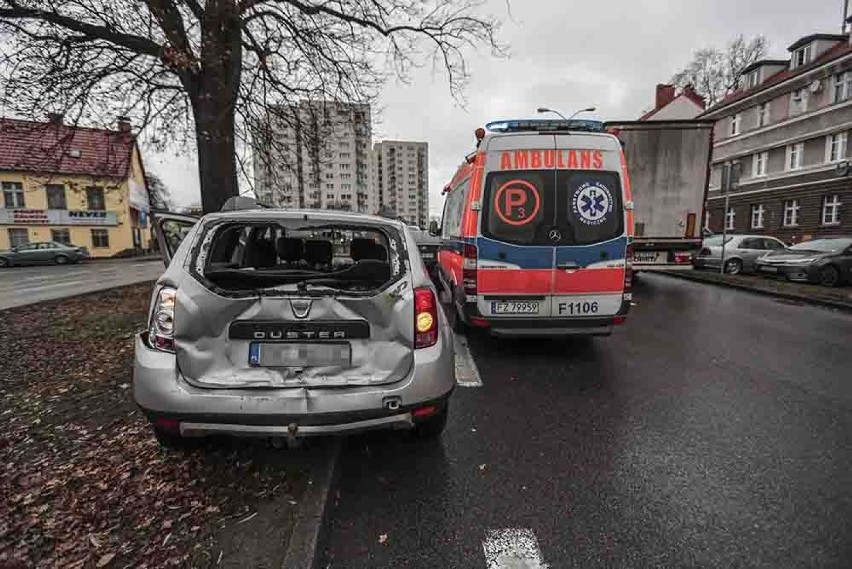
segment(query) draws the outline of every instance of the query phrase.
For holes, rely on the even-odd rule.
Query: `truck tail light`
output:
[[[478,255],[477,246],[470,244],[464,244],[463,255],[463,265],[462,276],[464,291],[467,295],[477,295],[477,259]]]
[[[625,263],[624,286],[625,291],[632,289],[633,272],[632,265],[632,261],[634,253],[634,248],[632,243],[627,245],[625,255]]]
[[[432,346],[437,343],[438,335],[438,325],[437,302],[433,291],[429,288],[416,288],[415,291],[415,348],[418,349]]]
[[[692,261],[692,252],[674,252],[674,260],[675,264],[681,265],[686,264],[690,264]]]
[[[176,290],[170,287],[162,287],[158,293],[149,323],[149,341],[151,346],[159,350],[173,353],[175,349],[174,336],[174,320],[176,297]]]

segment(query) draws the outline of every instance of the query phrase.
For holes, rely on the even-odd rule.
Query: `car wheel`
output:
[[[8,259],[0,257],[0,268],[3,268],[11,266],[11,264],[8,260]]]
[[[454,301],[454,294],[452,289],[449,294],[449,304],[445,305],[446,309],[446,315],[453,332],[463,335],[467,332],[467,326],[459,315],[456,304]]]
[[[153,427],[155,437],[160,446],[167,449],[185,451],[196,449],[200,446],[201,439],[183,437],[179,434],[174,432],[168,431]]]
[[[840,273],[836,267],[829,265],[821,268],[818,274],[819,284],[824,286],[835,287],[840,284]]]
[[[725,273],[732,275],[736,275],[742,272],[743,264],[741,260],[737,259],[733,259],[725,262]]]
[[[427,418],[417,422],[412,432],[413,436],[417,439],[423,440],[436,438],[440,436],[444,430],[447,422],[449,405],[445,404],[442,410],[435,414]]]
[[[62,255],[57,255],[54,260],[55,264],[60,265],[68,264],[69,260],[66,256]]]

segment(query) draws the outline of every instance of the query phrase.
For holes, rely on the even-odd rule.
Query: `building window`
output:
[[[746,79],[746,88],[750,89],[758,85],[761,81],[761,74],[762,70],[760,68],[750,73],[749,73]]]
[[[726,214],[725,219],[725,229],[729,231],[734,230],[735,218],[735,210],[733,206],[730,206]]]
[[[2,186],[4,198],[4,206],[7,208],[21,208],[25,207],[24,194],[22,184],[17,182],[3,182]]]
[[[752,173],[753,177],[761,177],[766,175],[767,171],[768,156],[768,152],[761,152],[753,156],[753,169]]]
[[[811,45],[809,44],[795,51],[792,58],[793,68],[800,67],[810,62],[811,58]]]
[[[65,187],[61,184],[50,184],[45,185],[45,189],[47,197],[47,203],[48,209],[67,209]]]
[[[852,72],[849,71],[833,75],[833,102],[835,103],[840,102],[852,97]]]
[[[25,228],[9,228],[8,231],[9,242],[11,247],[19,247],[25,245],[29,243],[28,234],[28,230]]]
[[[86,188],[87,209],[91,210],[105,210],[104,192],[103,188],[91,187]]]
[[[339,168],[343,170],[347,170],[351,169],[351,165],[347,163],[341,163],[340,165],[339,163]]]
[[[769,118],[769,102],[761,104],[757,108],[757,127],[759,128],[764,126],[768,124]]]
[[[326,184],[326,189],[329,190],[333,190],[335,186],[334,186],[333,182],[332,184]]]
[[[334,194],[330,193],[326,194],[326,199],[329,200],[333,200],[334,198]]]
[[[842,161],[846,156],[847,136],[846,132],[829,135],[826,138],[826,162],[835,162]]]
[[[798,144],[788,145],[786,149],[787,157],[786,166],[787,164],[787,170],[792,171],[798,170],[802,168],[803,158],[803,143],[796,143]]]
[[[741,113],[737,113],[731,118],[730,131],[730,136],[735,136],[740,133],[741,123],[742,116]]]
[[[822,225],[836,225],[840,223],[840,210],[841,204],[839,195],[835,194],[827,196],[823,197],[822,220]]]
[[[62,243],[67,245],[71,245],[70,234],[69,229],[51,229],[51,240],[55,242]]]
[[[791,93],[789,114],[792,116],[800,114],[805,111],[806,101],[805,89],[797,89]]]
[[[764,225],[764,208],[763,204],[753,204],[751,207],[751,229],[762,229]]]
[[[783,223],[784,227],[793,227],[798,226],[798,218],[800,206],[798,200],[788,200],[784,202],[784,210]]]
[[[91,234],[92,244],[93,248],[109,248],[109,235],[108,230],[104,229],[91,229]]]

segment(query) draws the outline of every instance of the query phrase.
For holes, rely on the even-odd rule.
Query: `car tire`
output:
[[[741,273],[743,269],[743,264],[741,260],[737,259],[732,259],[725,262],[725,274],[736,275]]]
[[[54,260],[54,263],[58,265],[63,265],[68,264],[69,260],[67,256],[61,255],[57,255]]]
[[[841,278],[840,273],[837,268],[831,265],[828,265],[821,268],[818,273],[818,283],[823,286],[835,287],[840,285]]]
[[[161,447],[172,450],[187,451],[195,449],[200,446],[200,439],[183,437],[179,434],[154,427],[153,429],[156,440]]]
[[[8,260],[8,259],[0,257],[0,268],[4,268],[12,266],[11,265],[11,264]]]
[[[422,440],[434,439],[440,437],[446,426],[448,415],[449,404],[445,404],[443,408],[434,415],[417,422],[412,430],[412,434],[415,439]]]

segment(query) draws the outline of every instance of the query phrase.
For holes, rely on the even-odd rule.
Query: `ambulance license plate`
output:
[[[492,314],[538,314],[540,303],[536,301],[491,301],[491,310]]]

